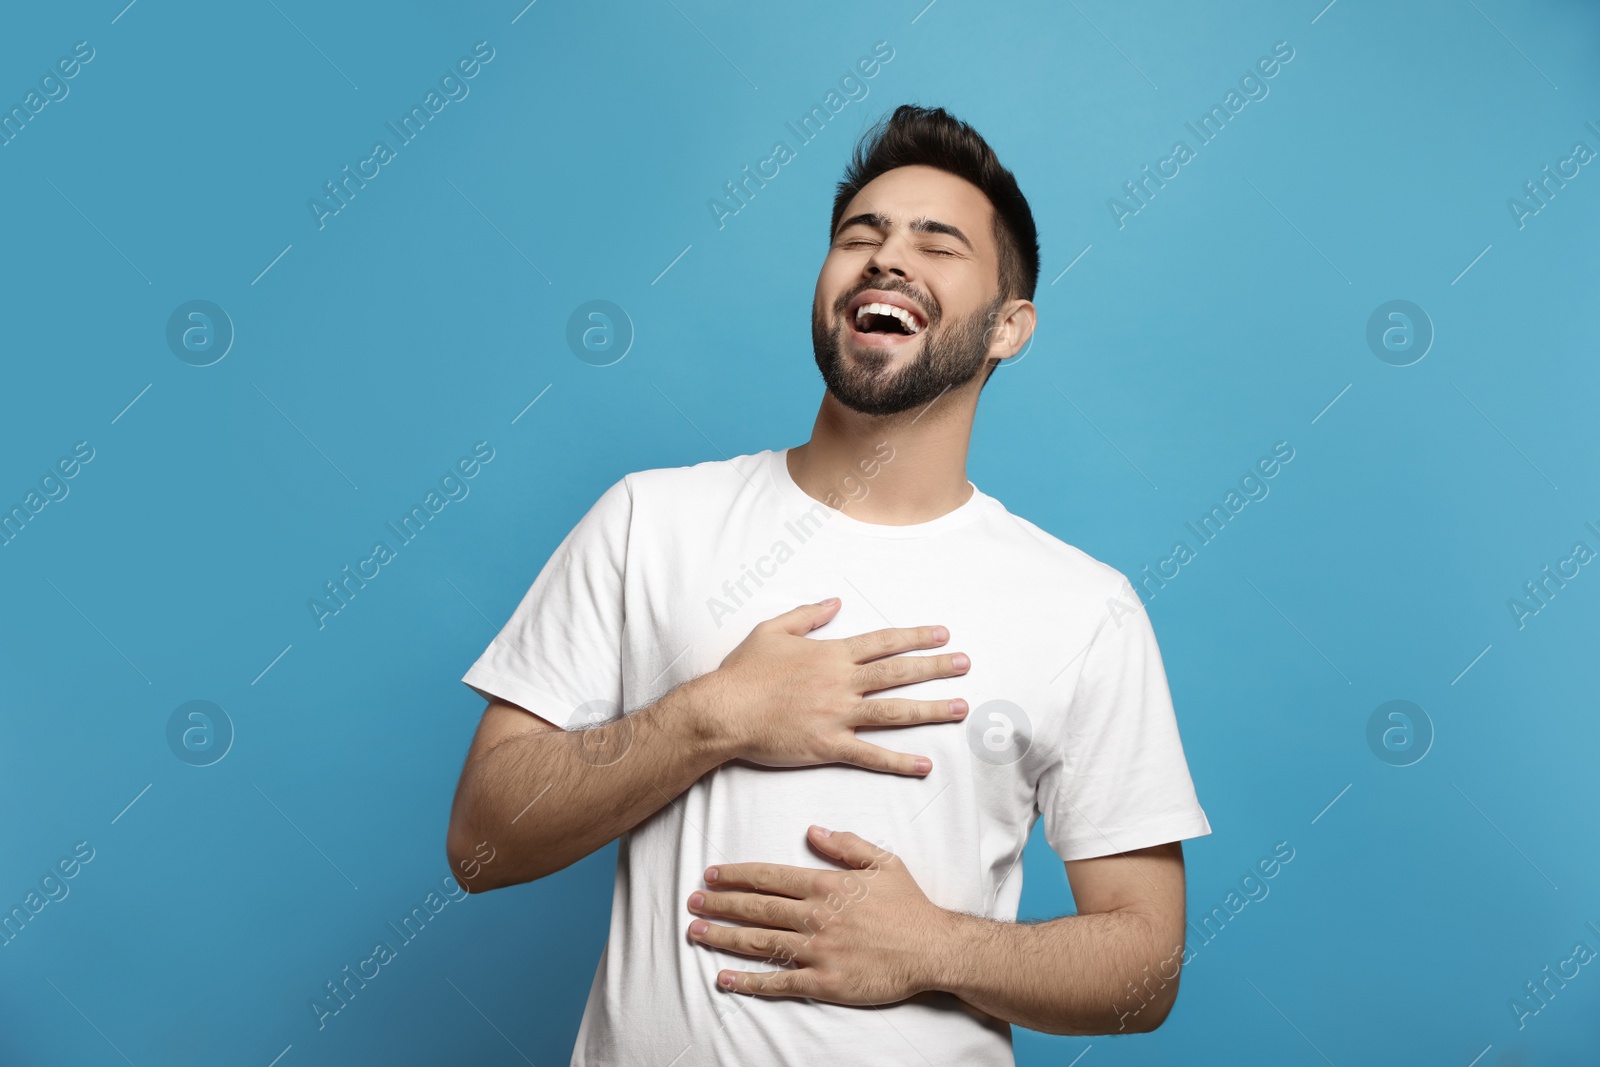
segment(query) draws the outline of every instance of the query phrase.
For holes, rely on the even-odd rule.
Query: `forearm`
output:
[[[452,863],[485,840],[494,848],[494,857],[464,887],[474,892],[535,880],[582,859],[648,818],[729,757],[720,738],[711,733],[697,703],[707,697],[704,688],[691,682],[676,687],[656,702],[622,719],[585,730],[546,729],[517,735],[494,746],[465,768],[450,822],[449,847]]]
[[[1162,1023],[1176,996],[1183,948],[1162,944],[1157,924],[1139,912],[1129,910],[1062,917],[1042,923],[1001,922],[949,911],[948,935],[931,952],[934,970],[929,986],[952,993],[982,1011],[1026,1028],[1053,1034],[1091,1035],[1149,1031]]]

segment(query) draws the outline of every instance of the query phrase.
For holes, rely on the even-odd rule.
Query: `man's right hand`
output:
[[[761,623],[723,659],[721,666],[691,683],[700,691],[700,704],[711,731],[725,742],[731,757],[774,768],[843,763],[877,771],[920,776],[932,770],[930,758],[885,749],[860,739],[854,729],[860,726],[900,726],[964,720],[969,710],[964,699],[926,700],[867,696],[918,681],[963,675],[971,666],[965,653],[918,656],[898,655],[912,650],[938,647],[948,641],[948,631],[942,626],[880,629],[841,639],[812,639],[804,636],[833,619],[840,605],[837,597],[821,603],[802,606]]]

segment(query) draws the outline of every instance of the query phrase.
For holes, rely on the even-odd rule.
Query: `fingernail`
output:
[[[688,903],[691,909],[695,910],[699,910],[703,908],[705,900],[704,894],[700,892],[696,891],[688,899]]]
[[[703,935],[708,927],[708,924],[702,920],[695,920],[690,924],[689,929],[690,933],[695,936],[699,936]]]
[[[831,836],[832,830],[819,826],[814,826],[811,828],[816,832],[818,836],[825,838]]]
[[[962,698],[954,698],[949,703],[949,707],[952,714],[955,718],[961,718],[965,717],[969,709],[967,704]]]
[[[928,774],[931,770],[931,760],[919,757],[915,761],[914,766],[916,771],[920,774]]]
[[[838,602],[838,597],[831,597],[819,602],[819,606],[830,606]]]
[[[936,625],[933,629],[933,636],[935,641],[942,642],[949,640],[949,633],[946,627]]]
[[[953,666],[958,670],[964,671],[970,667],[970,659],[965,653],[956,653],[952,658]]]
[[[705,881],[709,883],[718,881],[719,871],[715,866],[707,870],[705,874]]]
[[[732,988],[734,984],[734,977],[730,974],[720,974],[718,980],[719,985],[725,988]]]

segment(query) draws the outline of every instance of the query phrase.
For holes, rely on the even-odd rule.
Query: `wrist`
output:
[[[967,988],[977,938],[981,933],[984,920],[963,913],[935,907],[930,937],[926,938],[927,948],[923,956],[923,972],[919,981],[923,989],[950,993],[960,997]]]
[[[686,741],[697,754],[714,768],[739,756],[740,743],[731,727],[732,719],[718,671],[713,671],[682,684],[668,694],[668,699],[676,705],[671,710],[674,717],[681,722],[686,733]]]

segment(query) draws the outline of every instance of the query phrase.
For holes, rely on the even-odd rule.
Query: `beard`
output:
[[[928,405],[946,391],[968,384],[985,366],[990,324],[1003,301],[999,296],[989,305],[966,317],[945,323],[937,311],[932,312],[921,335],[921,354],[894,373],[886,368],[896,356],[878,349],[860,349],[848,362],[841,354],[841,333],[847,337],[851,330],[846,308],[854,294],[846,294],[834,307],[841,324],[832,330],[820,312],[814,309],[812,324],[814,355],[828,391],[843,405],[862,414],[880,416],[893,415]],[[873,287],[912,295],[880,282]]]

